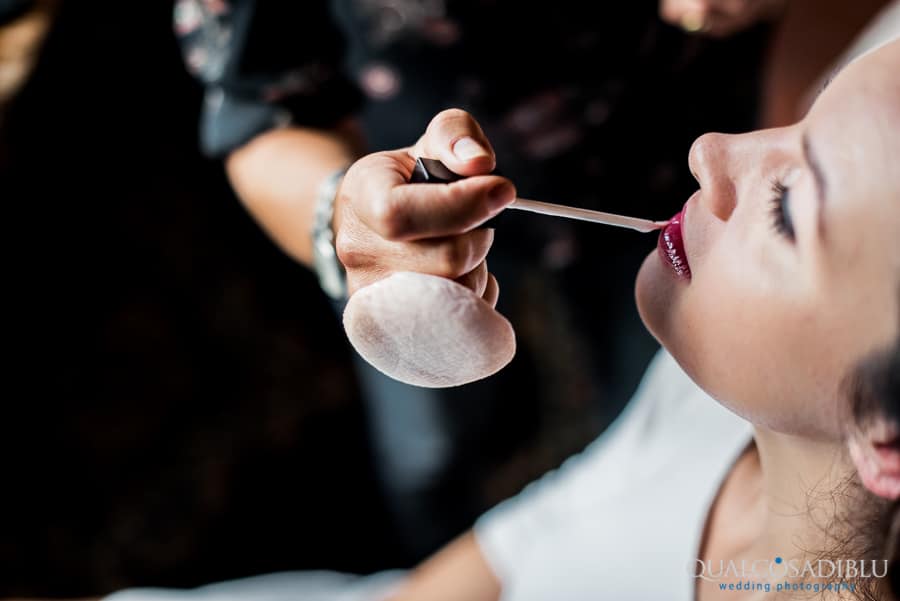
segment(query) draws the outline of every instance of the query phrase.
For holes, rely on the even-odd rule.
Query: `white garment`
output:
[[[687,568],[693,565],[708,510],[726,472],[750,441],[751,425],[729,412],[698,388],[667,353],[661,351],[650,365],[632,401],[607,431],[583,452],[483,516],[475,526],[476,537],[485,556],[502,583],[504,601],[692,600],[694,581]],[[402,581],[403,572],[387,572],[365,577],[325,572],[291,572],[216,584],[192,590],[134,589],[112,594],[106,601],[369,601],[385,599]]]
[[[405,573],[401,571],[388,571],[364,577],[327,571],[302,571],[277,573],[242,579],[217,583],[193,589],[169,589],[153,588],[127,589],[105,597],[102,601],[371,601],[387,599],[402,582]]]
[[[487,560],[503,585],[502,601],[693,600],[694,594],[693,568],[709,508],[732,464],[751,441],[751,425],[731,413],[698,388],[667,353],[661,352],[655,357],[632,401],[608,431],[583,452],[482,517],[475,526],[476,537]]]

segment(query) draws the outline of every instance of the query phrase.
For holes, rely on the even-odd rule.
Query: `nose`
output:
[[[701,187],[700,202],[717,217],[724,221],[729,219],[736,205],[736,190],[731,171],[732,158],[730,151],[732,135],[711,133],[699,137],[693,144],[689,153],[689,165],[691,172]]]

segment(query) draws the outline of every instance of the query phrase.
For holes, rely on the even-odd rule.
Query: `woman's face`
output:
[[[660,252],[647,257],[637,278],[637,301],[644,323],[702,388],[749,421],[782,432],[822,438],[840,437],[851,410],[839,391],[844,377],[861,358],[894,342],[900,328],[900,41],[896,41],[850,64],[821,95],[805,119],[792,127],[732,136],[709,134],[696,140],[688,160],[701,189],[689,199],[681,215],[681,228],[674,224],[664,231]]]

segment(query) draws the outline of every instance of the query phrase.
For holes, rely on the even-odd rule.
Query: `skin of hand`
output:
[[[374,153],[361,158],[351,166],[341,184],[335,203],[334,227],[337,253],[347,272],[348,288],[351,295],[360,288],[400,271],[419,272],[453,279],[470,288],[492,305],[496,304],[498,288],[495,278],[488,271],[485,259],[493,241],[493,230],[477,227],[498,213],[516,198],[516,189],[508,179],[488,174],[495,168],[495,155],[481,128],[472,116],[462,110],[450,109],[436,115],[418,142],[411,148]],[[454,172],[469,177],[446,185],[407,183],[417,156],[439,159]]]
[[[715,37],[726,37],[745,29],[759,22],[776,17],[785,7],[787,0],[661,0],[659,6],[660,17],[666,22],[684,29],[691,33],[699,33]]]

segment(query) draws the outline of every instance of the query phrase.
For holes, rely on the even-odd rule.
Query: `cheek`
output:
[[[749,257],[744,261],[737,261],[740,249],[726,248],[729,243],[711,249],[696,266],[691,286],[684,286],[667,276],[661,263],[651,255],[645,262],[638,277],[637,294],[639,309],[647,327],[701,387],[733,411],[752,422],[778,431],[819,437],[836,435],[837,421],[833,390],[834,376],[824,367],[829,349],[819,348],[815,313],[795,299],[800,296],[784,286],[764,285],[773,279],[759,269],[759,262]]]
[[[675,337],[685,340],[684,351],[698,384],[738,414],[757,425],[790,434],[832,438],[839,435],[836,398],[837,376],[830,367],[834,349],[822,344],[820,324],[815,307],[804,302],[809,296],[786,281],[774,286],[770,275],[759,270],[757,261],[751,259],[742,264],[717,264],[715,258],[711,257],[709,268],[686,295],[681,305],[682,317],[674,322],[682,325]]]

